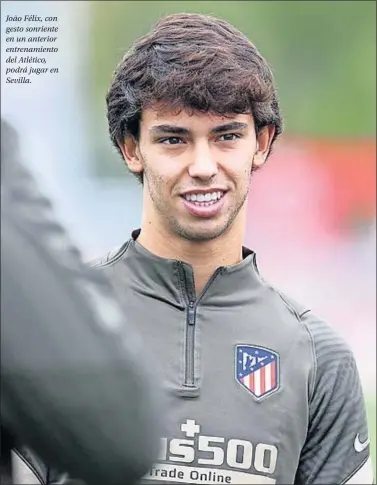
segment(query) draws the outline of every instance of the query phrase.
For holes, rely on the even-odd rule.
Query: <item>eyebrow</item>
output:
[[[247,130],[249,127],[249,125],[245,123],[237,122],[231,122],[226,124],[220,125],[216,127],[211,130],[211,133],[216,134],[229,131],[234,131]]]
[[[164,124],[163,125],[159,125],[153,126],[149,131],[153,134],[158,134],[162,133],[169,134],[176,134],[187,135],[189,134],[189,130],[182,127],[177,126],[173,125],[168,125]]]
[[[162,133],[166,134],[189,135],[191,131],[185,128],[174,125],[163,124],[154,126],[149,130],[153,134],[162,134]],[[230,131],[239,130],[246,130],[249,128],[249,124],[239,122],[232,122],[217,126],[210,131],[211,134],[217,134]]]

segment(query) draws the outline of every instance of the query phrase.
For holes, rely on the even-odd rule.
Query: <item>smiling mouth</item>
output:
[[[200,193],[195,193],[183,195],[182,198],[186,201],[198,207],[208,207],[215,204],[221,200],[224,196],[226,192],[220,191],[213,191],[215,192],[205,193],[206,194]]]

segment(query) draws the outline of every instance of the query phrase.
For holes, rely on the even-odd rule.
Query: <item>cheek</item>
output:
[[[144,169],[147,175],[149,174],[149,178],[168,187],[174,184],[180,177],[182,173],[182,169],[183,165],[182,161],[178,158],[170,158],[155,152],[153,153],[149,152],[146,157],[144,155]]]
[[[175,180],[172,174],[168,164],[163,160],[155,159],[153,164],[146,162],[144,166],[144,170],[145,178],[147,182],[150,192],[154,194],[155,198],[167,198],[163,195],[169,192]]]
[[[239,185],[243,185],[248,184],[248,182],[252,172],[253,160],[252,156],[248,154],[246,157],[244,153],[234,156],[232,163],[227,163],[227,170],[228,176],[232,179]]]
[[[163,192],[164,187],[166,187],[166,182],[165,178],[162,174],[155,171],[151,168],[150,167],[146,169],[145,170],[145,174],[150,190],[154,192],[154,193],[158,193]]]

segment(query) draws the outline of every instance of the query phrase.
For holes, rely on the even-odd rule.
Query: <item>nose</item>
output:
[[[215,160],[214,156],[209,147],[202,144],[196,148],[193,154],[193,158],[189,166],[189,175],[193,178],[197,178],[205,180],[208,180],[218,173],[218,165]]]

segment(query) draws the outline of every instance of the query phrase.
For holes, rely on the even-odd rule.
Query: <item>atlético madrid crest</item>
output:
[[[251,393],[255,398],[259,399],[276,391],[279,387],[279,354],[271,350],[259,346],[241,345],[237,345],[235,351],[235,362],[236,378],[237,382]]]

